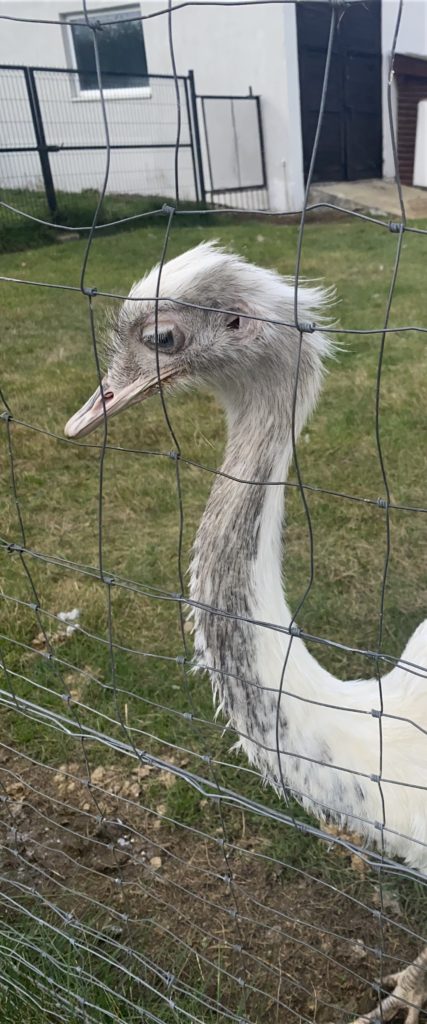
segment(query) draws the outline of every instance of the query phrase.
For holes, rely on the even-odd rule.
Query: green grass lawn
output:
[[[95,574],[78,572],[76,567],[98,567],[99,434],[89,437],[90,444],[70,445],[61,440],[65,421],[97,385],[86,299],[79,293],[2,283],[2,388],[13,415],[10,430],[19,507],[25,529],[25,546],[57,561],[27,557],[41,609],[39,617],[25,604],[36,601],[19,555],[2,548],[0,575],[5,596],[1,610],[1,652],[9,671],[3,686],[48,712],[53,711],[111,737],[124,737],[120,719],[135,730],[132,734],[136,745],[167,760],[183,758],[170,744],[186,749],[189,769],[208,778],[209,771],[200,756],[208,753],[229,766],[218,769],[222,783],[273,808],[281,804],[244,770],[246,763],[229,754],[230,741],[214,723],[208,680],[193,676],[174,661],[184,653],[176,604],[158,599],[155,589],[175,593],[179,588],[178,561],[179,523],[174,461],[140,451],[168,453],[173,445],[157,398],[110,422],[109,445],[138,451],[108,450],[105,461],[103,555],[105,571],[138,584],[135,590],[115,586],[111,589],[116,695],[109,648],[106,590]],[[307,632],[357,647],[375,649],[386,539],[383,509],[321,494],[307,493],[314,530],[315,580],[298,622]],[[380,336],[341,334],[336,361],[331,361],[321,401],[299,444],[301,473],[306,483],[376,500],[384,494],[375,440],[375,388]],[[342,328],[378,329],[382,326],[397,243],[396,235],[356,220],[308,223],[303,246],[302,273],[337,288],[336,316]],[[387,336],[381,391],[381,435],[393,503],[426,507],[425,464],[426,426],[422,384],[427,367],[425,334],[399,333]],[[427,609],[425,558],[427,524],[423,512],[391,511],[391,556],[386,593],[383,649],[397,656]],[[183,568],[187,568],[192,542],[213,478],[200,467],[219,467],[224,443],[223,415],[210,395],[186,394],[167,402],[183,456],[201,466],[180,465],[184,513]],[[293,274],[298,228],[257,221],[208,223],[173,226],[168,257],[213,236],[256,263]],[[313,838],[250,814],[243,827],[256,849],[290,864],[281,877],[289,880],[298,866],[351,892],[369,892],[370,878],[356,878],[348,862]],[[86,283],[102,291],[123,293],[160,257],[165,222],[147,219],[141,229],[108,237],[97,235],[91,252]],[[16,750],[52,767],[83,760],[81,742],[14,709],[2,712],[1,739]],[[84,240],[0,255],[0,274],[78,286]],[[406,234],[390,325],[425,324],[425,238]],[[221,824],[216,810],[201,806],[200,796],[183,781],[166,788],[154,774],[143,790],[145,805],[163,808],[167,817],[214,834]],[[309,570],[307,526],[298,491],[288,491],[286,578],[291,607],[295,607],[306,586]],[[11,483],[6,420],[0,421],[1,496],[0,503],[1,536],[8,542],[22,542]],[[42,624],[55,635],[60,625],[48,616],[79,606],[82,630],[53,647],[56,658],[49,660],[32,646]],[[324,646],[313,647],[319,660],[342,677],[372,674],[368,661]],[[129,763],[101,743],[86,743],[90,767]],[[243,828],[240,812],[226,811],[228,838],[241,844]],[[411,921],[418,887],[401,886],[401,913]],[[108,302],[99,296],[93,301],[100,338]],[[232,1011],[242,1012],[222,983],[217,991]],[[28,1024],[42,1024],[37,1008],[27,1011]],[[18,1004],[11,994],[5,1020],[12,1020]],[[30,429],[16,419],[59,435],[59,440]],[[193,724],[181,714],[190,711],[209,724]],[[149,1004],[162,1020],[177,1020],[160,1012],[155,1000]],[[136,1019],[121,1005],[123,1020]],[[96,984],[91,996],[101,1006]]]
[[[92,224],[100,193],[95,189],[86,189],[78,193],[56,191],[57,208],[54,214],[49,210],[45,193],[27,189],[2,189],[1,195],[2,202],[7,203],[9,207],[0,207],[0,252],[9,253],[13,251],[54,244],[58,233],[63,235],[71,229],[78,229]],[[135,221],[125,219],[143,215],[149,211],[161,210],[163,204],[171,201],[170,197],[156,195],[146,196],[112,193],[107,193],[98,216],[97,224],[106,226],[112,222],[121,220],[120,232],[135,228]],[[190,217],[184,218],[187,222],[194,222],[194,212],[199,207],[195,201],[186,201],[186,209],[191,208],[193,212]],[[62,226],[65,230],[53,231],[51,223]],[[103,227],[102,233],[107,235],[116,228]],[[27,215],[19,217],[12,211],[17,209]],[[36,218],[44,223],[40,224],[29,218]],[[144,223],[144,217],[138,221],[140,225]]]

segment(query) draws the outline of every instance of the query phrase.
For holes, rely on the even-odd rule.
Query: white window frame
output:
[[[100,89],[81,89],[79,79],[77,58],[71,26],[74,21],[80,22],[84,19],[81,10],[60,15],[63,24],[64,43],[68,66],[77,70],[71,77],[71,86],[73,93],[72,102],[99,102],[101,95]],[[151,98],[152,94],[151,86],[143,86],[139,87],[105,88],[101,91],[105,99],[110,100]],[[98,14],[103,14],[118,11],[125,12],[129,14],[141,13],[140,4],[116,4],[110,7],[95,8],[91,13],[94,18]]]

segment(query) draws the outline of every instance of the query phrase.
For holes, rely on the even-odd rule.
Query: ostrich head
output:
[[[228,411],[261,395],[268,403],[278,387],[291,408],[299,348],[299,332],[285,325],[294,322],[294,293],[291,283],[273,272],[253,265],[211,243],[202,244],[165,264],[161,273],[159,293],[156,301],[159,271],[157,266],[132,287],[111,328],[107,344],[108,369],[101,385],[106,413],[110,417],[128,406],[144,400],[162,388],[180,384],[207,386],[217,393]],[[297,418],[303,420],[316,400],[321,378],[321,360],[331,346],[319,332],[305,334],[300,354]],[[103,421],[103,399],[100,387],[66,425],[65,432],[68,437],[80,437],[90,432]],[[300,320],[319,319],[319,311],[329,297],[321,288],[303,288],[297,294]]]

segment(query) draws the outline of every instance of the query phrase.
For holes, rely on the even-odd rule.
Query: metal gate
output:
[[[116,87],[114,101],[107,96],[111,158],[108,191],[118,194],[173,196],[175,189],[174,161],[178,155],[180,198],[249,209],[268,209],[266,173],[260,97],[249,92],[247,96],[197,95],[193,70],[186,75],[141,75],[140,91],[149,93],[149,102],[129,103]],[[43,197],[52,216],[58,211],[57,189],[63,195],[100,189],[105,171],[105,133],[99,93],[95,90],[90,104],[78,102],[79,69],[0,65],[0,185],[5,201],[45,217]],[[181,129],[177,148],[177,87],[180,101]],[[123,73],[111,72],[119,81]]]
[[[267,182],[261,104],[260,97],[250,90],[246,96],[202,95],[198,97],[201,104],[204,135],[204,153],[209,184],[205,183],[205,193],[211,202],[233,207],[242,207],[246,209],[268,209]]]

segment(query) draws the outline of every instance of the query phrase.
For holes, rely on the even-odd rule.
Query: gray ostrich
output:
[[[133,286],[122,306],[111,333],[108,371],[102,387],[108,417],[158,391],[158,371],[164,388],[184,383],[212,389],[226,410],[228,437],[222,471],[215,481],[197,533],[191,566],[190,595],[194,617],[196,662],[210,666],[214,700],[239,735],[238,745],[277,791],[283,792],[283,784],[320,820],[326,807],[339,826],[349,825],[374,846],[378,840],[377,822],[385,821],[383,840],[386,853],[403,859],[410,866],[427,873],[427,688],[424,676],[410,673],[400,662],[383,678],[382,757],[382,807],[379,783],[379,719],[370,713],[379,707],[378,679],[341,681],[320,666],[297,635],[291,644],[285,672],[285,695],[277,705],[283,667],[290,643],[287,633],[258,624],[271,623],[287,628],[292,620],[282,585],[282,537],[285,488],[260,482],[286,480],[292,457],[292,410],[299,344],[298,330],[282,325],[294,321],[293,286],[275,273],[250,264],[206,242],[164,265],[160,280],[157,332],[155,314],[158,267]],[[415,1024],[427,995],[427,947],[409,967],[386,980],[393,990],[375,1009],[354,1023],[391,1019],[404,1007],[407,1024]],[[322,381],[322,364],[332,345],[318,329],[302,337],[295,414],[296,438],[316,404]],[[104,421],[100,388],[68,422],[64,432],[70,438],[82,437]],[[302,287],[298,294],[299,317],[318,322],[328,297],[320,289]],[[426,666],[427,619],[414,631],[401,659]],[[280,756],[276,744],[276,716],[279,722]],[[230,477],[259,483],[235,483]],[[211,608],[233,614],[212,614]]]

